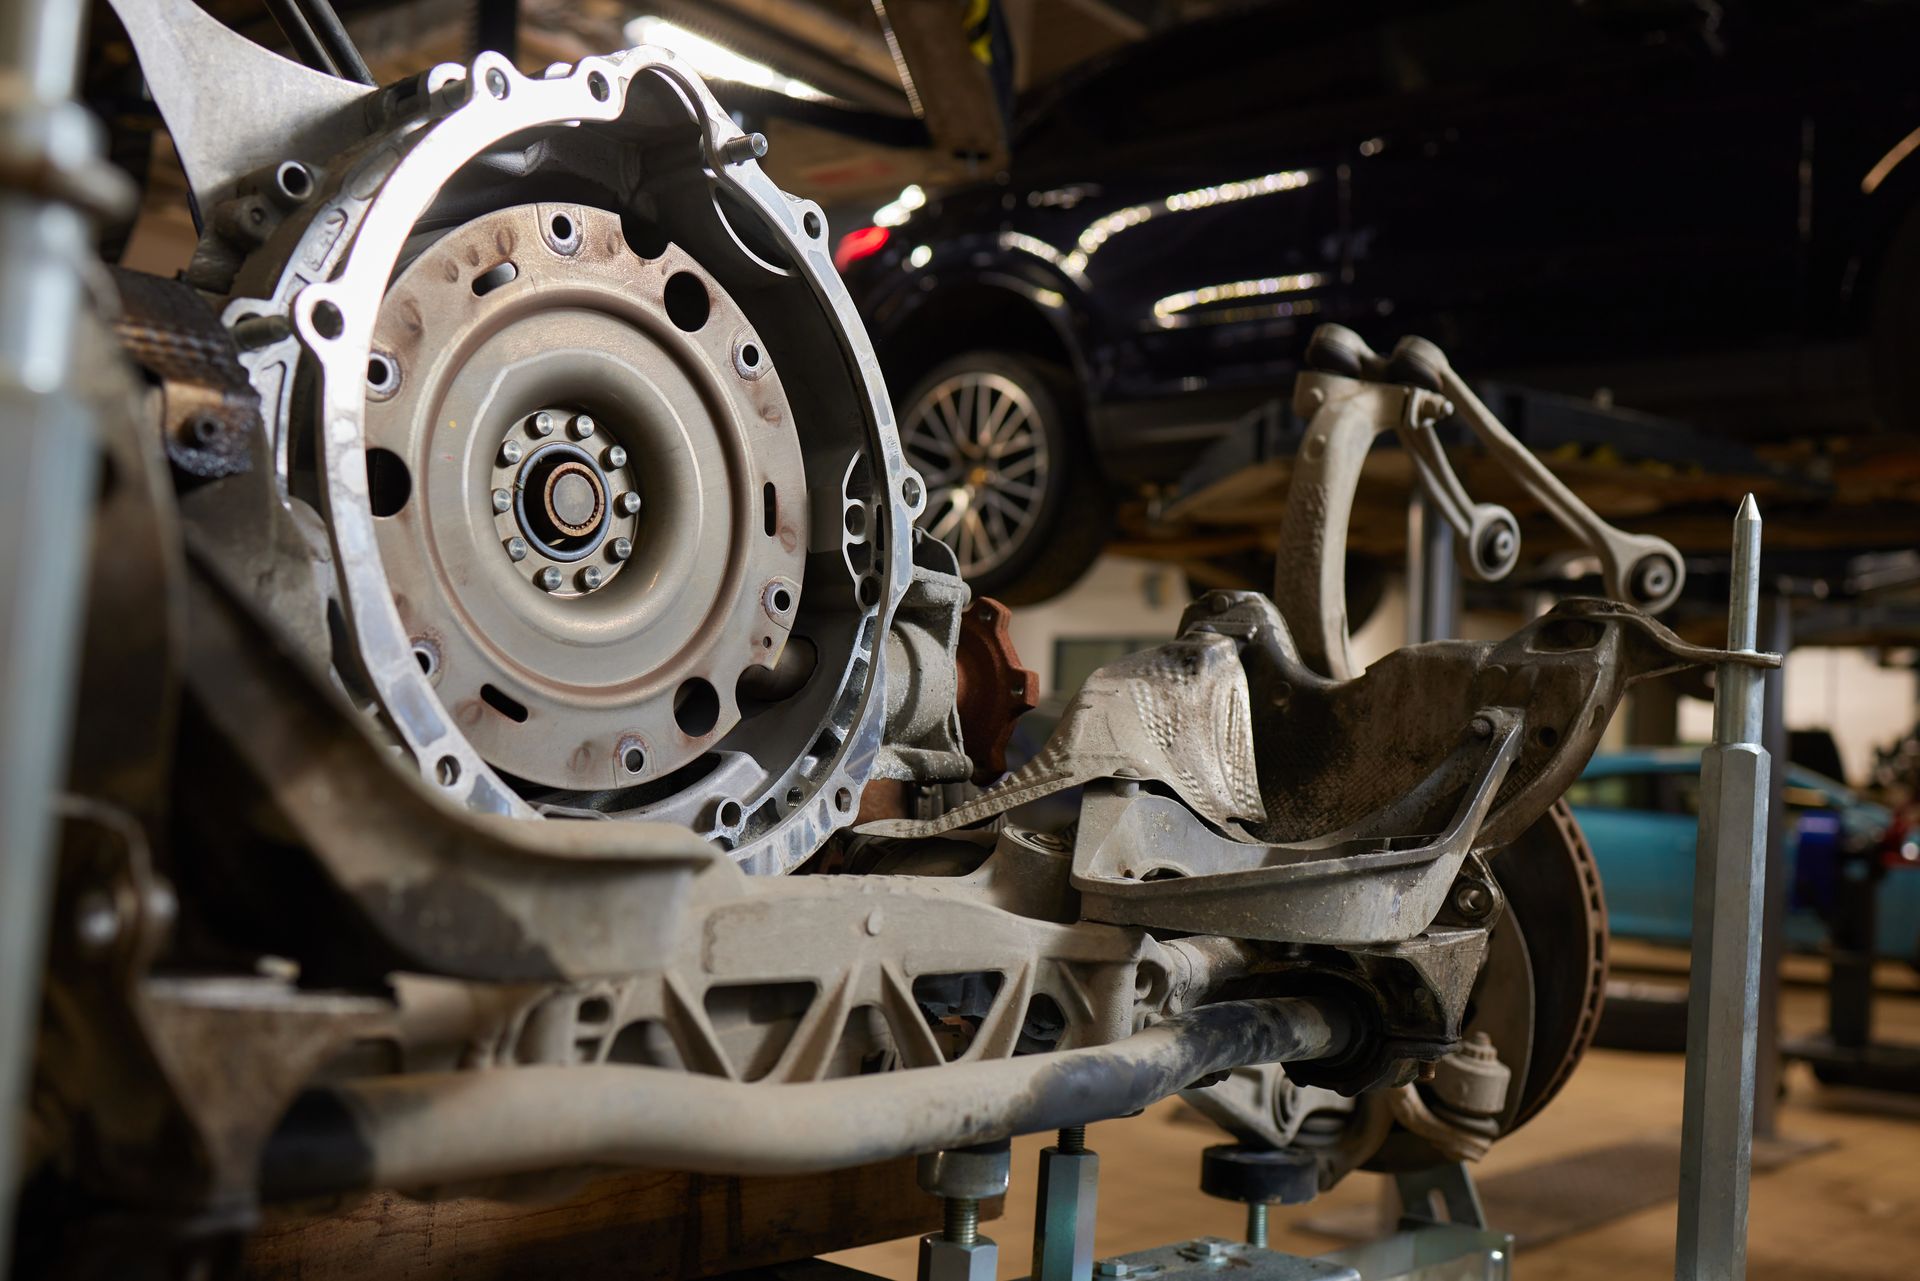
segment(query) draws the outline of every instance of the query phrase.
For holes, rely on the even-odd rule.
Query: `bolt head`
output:
[[[508,439],[503,441],[499,453],[500,462],[504,465],[512,465],[518,463],[524,454],[521,444],[516,440]]]
[[[1127,1278],[1135,1271],[1133,1265],[1122,1258],[1109,1258],[1097,1261],[1094,1271],[1096,1276],[1114,1278]]]
[[[553,417],[550,413],[543,411],[535,414],[528,424],[530,432],[537,437],[545,437],[551,434],[554,429],[554,422]]]
[[[540,571],[536,578],[537,585],[543,589],[550,592],[558,590],[562,584],[562,574],[556,567],[548,566]]]
[[[618,501],[619,508],[622,513],[628,515],[637,514],[641,507],[642,503],[640,495],[636,492],[629,491],[620,495]]]
[[[597,589],[603,581],[603,572],[598,566],[587,566],[580,571],[578,578],[579,585],[585,590],[590,591]]]
[[[578,414],[573,419],[570,426],[572,433],[576,439],[583,440],[590,439],[595,434],[596,424],[593,418],[586,414]]]
[[[611,541],[610,552],[613,560],[620,562],[627,560],[632,555],[632,543],[630,539],[625,537],[617,537]]]
[[[528,545],[524,538],[516,535],[506,540],[505,549],[510,559],[515,562],[523,560],[528,554]]]
[[[492,503],[495,513],[505,513],[511,509],[512,503],[512,497],[509,491],[503,488],[492,490]]]
[[[1469,884],[1461,887],[1455,894],[1455,905],[1463,914],[1477,918],[1490,909],[1492,900],[1483,886]]]
[[[605,465],[611,468],[620,468],[626,466],[628,459],[627,450],[615,444],[606,450],[603,459]]]

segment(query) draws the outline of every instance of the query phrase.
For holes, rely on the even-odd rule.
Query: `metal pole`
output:
[[[1417,488],[1409,507],[1407,577],[1408,587],[1408,643],[1413,644],[1459,636],[1460,573],[1454,557],[1454,531],[1423,491]]]
[[[1765,672],[1766,700],[1760,741],[1772,761],[1781,762],[1781,769],[1771,771],[1767,832],[1766,877],[1763,901],[1753,1133],[1757,1140],[1776,1139],[1779,1090],[1783,1063],[1780,1052],[1780,969],[1784,954],[1787,904],[1791,883],[1787,843],[1789,819],[1781,799],[1788,759],[1788,733],[1785,721],[1784,662],[1792,642],[1790,599],[1774,590],[1763,598],[1760,625],[1765,650],[1782,655],[1782,667]]]
[[[72,100],[86,7],[71,0],[12,0],[0,9],[0,78],[13,84],[0,103],[0,126],[17,185],[0,187],[0,439],[6,443],[7,465],[0,469],[0,546],[33,551],[0,559],[0,815],[0,1277],[7,1272],[26,1088],[38,1016],[53,855],[53,798],[66,766],[81,589],[88,539],[45,536],[53,528],[91,529],[95,448],[89,411],[73,382],[76,341],[85,306],[84,272],[93,252],[86,215],[51,195],[56,175],[72,177],[99,153],[97,130]]]
[[[1727,662],[1716,673],[1713,743],[1702,755],[1700,821],[1697,847],[1676,1259],[1676,1281],[1735,1281],[1744,1278],[1769,780],[1769,755],[1760,742],[1765,686],[1761,669]],[[1735,519],[1728,649],[1752,653],[1756,644],[1761,523],[1756,503],[1748,494]]]

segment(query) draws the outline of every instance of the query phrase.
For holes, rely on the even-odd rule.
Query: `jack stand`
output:
[[[1060,1129],[1057,1145],[1041,1150],[1035,1212],[1035,1232],[1032,1260],[1032,1281],[1089,1281],[1093,1275],[1097,1207],[1098,1155],[1086,1149],[1084,1125]]]
[[[1675,1273],[1677,1281],[1738,1281],[1745,1276],[1748,1194],[1753,1126],[1770,757],[1760,742],[1765,690],[1760,669],[1746,663],[1726,662],[1716,670],[1713,742],[1702,754]],[[1734,523],[1728,650],[1753,655],[1757,641],[1761,519],[1752,495],[1746,496]]]
[[[1319,1256],[1321,1260],[1346,1264],[1367,1281],[1433,1276],[1472,1277],[1477,1281],[1507,1281],[1511,1272],[1513,1236],[1488,1229],[1479,1196],[1467,1167],[1459,1162],[1395,1175],[1395,1183],[1403,1207],[1397,1231],[1385,1237]]]
[[[994,1281],[998,1264],[998,1245],[978,1233],[978,1202],[1006,1193],[1010,1167],[1010,1145],[1004,1140],[994,1144],[923,1154],[918,1160],[917,1178],[922,1189],[944,1199],[944,1230],[921,1238],[917,1273],[918,1281]]]

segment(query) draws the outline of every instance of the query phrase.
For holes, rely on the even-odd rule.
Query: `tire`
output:
[[[1033,604],[1058,595],[1080,579],[1104,547],[1112,527],[1113,503],[1086,439],[1077,388],[1066,370],[1025,356],[977,350],[943,362],[918,381],[899,406],[900,437],[908,458],[927,482],[927,502],[920,524],[952,546],[972,590],[1014,604]],[[979,437],[990,432],[996,439],[983,446]]]

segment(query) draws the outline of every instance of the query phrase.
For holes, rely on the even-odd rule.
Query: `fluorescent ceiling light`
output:
[[[702,76],[763,88],[791,97],[810,100],[827,100],[829,96],[814,86],[785,75],[765,64],[743,56],[713,41],[660,18],[640,17],[629,22],[624,29],[625,37],[634,45],[651,45],[671,50]]]

